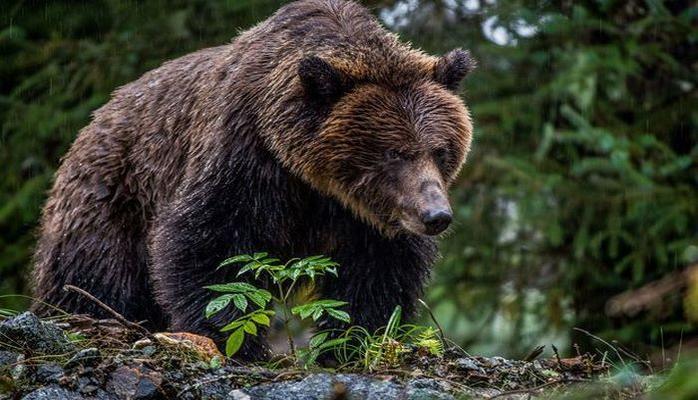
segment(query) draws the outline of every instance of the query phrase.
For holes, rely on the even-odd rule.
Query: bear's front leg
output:
[[[151,272],[158,302],[169,317],[171,330],[192,332],[210,337],[216,342],[220,349],[224,349],[228,333],[221,333],[219,329],[241,315],[240,311],[230,306],[209,319],[205,317],[204,311],[209,301],[221,294],[203,288],[209,285],[243,280],[235,277],[236,269],[231,267],[216,269],[224,259],[233,255],[254,251],[258,247],[249,231],[251,224],[235,217],[243,213],[234,211],[240,204],[230,197],[230,189],[200,186],[200,190],[193,190],[172,203],[156,220],[150,242]],[[260,331],[258,336],[247,335],[242,348],[236,353],[235,358],[246,361],[264,360],[269,357],[268,346],[262,336],[266,333]],[[240,230],[247,228],[244,234]]]
[[[437,255],[436,243],[432,238],[409,235],[402,235],[392,239],[385,238],[373,232],[365,235],[357,235],[341,248],[333,257],[340,265],[338,269],[339,278],[335,278],[331,276],[325,277],[322,289],[322,298],[342,300],[349,303],[344,309],[351,315],[351,325],[359,325],[371,332],[386,325],[389,318],[396,306],[402,306],[403,318],[411,318],[415,311],[416,301],[421,295],[425,284]],[[326,319],[320,325],[320,329],[345,329],[347,325],[331,319]]]

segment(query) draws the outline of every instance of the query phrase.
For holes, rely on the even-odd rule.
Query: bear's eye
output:
[[[391,161],[401,160],[403,158],[402,154],[398,151],[394,149],[390,149],[385,152],[385,156],[386,160]]]
[[[433,151],[433,156],[435,160],[439,165],[441,168],[445,168],[447,166],[448,162],[448,153],[446,149],[442,148],[437,149]]]

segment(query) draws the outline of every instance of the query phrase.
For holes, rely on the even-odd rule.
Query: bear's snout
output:
[[[408,190],[408,193],[405,197],[407,201],[402,208],[401,225],[407,230],[417,234],[433,236],[441,233],[446,230],[452,221],[453,216],[446,192],[439,180],[433,179],[420,179],[421,183],[417,184],[417,190]]]
[[[450,224],[452,220],[452,214],[449,202],[446,194],[439,183],[435,181],[426,181],[420,185],[420,197],[418,213],[419,218],[424,227],[424,233],[428,235],[436,235],[443,232]]]
[[[422,214],[421,220],[425,227],[425,233],[428,235],[436,235],[444,231],[450,224],[452,220],[452,214],[449,209],[439,208],[432,209],[429,209]]]

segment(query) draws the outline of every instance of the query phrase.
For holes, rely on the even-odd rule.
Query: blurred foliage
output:
[[[642,286],[698,261],[698,20],[698,8],[688,1],[659,1],[381,0],[367,2],[388,27],[435,55],[455,47],[469,48],[479,61],[479,69],[466,80],[463,94],[471,107],[476,127],[473,153],[452,193],[457,224],[442,245],[444,255],[428,297],[448,334],[475,352],[521,355],[536,344],[554,342],[563,347],[571,341],[589,343],[588,337],[573,337],[572,326],[580,326],[603,337],[627,343],[670,347],[698,333],[695,323],[687,319],[694,301],[678,292],[659,306],[632,318],[610,318],[604,313],[606,301],[616,294]],[[283,2],[274,0],[179,1],[101,1],[12,1],[4,3],[0,15],[0,157],[3,168],[0,193],[0,293],[25,293],[36,222],[58,161],[93,110],[106,102],[111,91],[164,61],[206,46],[226,43],[238,32],[265,18]],[[23,307],[21,299],[0,299],[0,306]]]
[[[562,332],[561,343],[573,324],[619,342],[669,346],[696,334],[696,326],[683,319],[680,293],[657,308],[634,318],[611,319],[604,314],[605,303],[613,295],[639,287],[696,261],[698,242],[698,9],[689,2],[616,2],[612,1],[558,2],[499,1],[476,9],[446,7],[442,34],[453,40],[433,40],[447,47],[460,45],[471,48],[480,61],[480,69],[465,84],[477,127],[475,149],[455,194],[460,224],[443,247],[445,258],[437,276],[431,302],[444,300],[441,310],[450,315],[449,330],[462,333],[464,343],[485,343],[492,350],[518,353]],[[405,30],[420,38],[420,28],[407,25]],[[577,336],[574,342],[590,343],[587,337]],[[417,7],[412,12],[418,15],[425,11]]]
[[[698,380],[695,379],[696,370],[698,369],[698,354],[690,354],[678,362],[660,382],[646,398],[660,400],[666,399],[679,400],[689,400],[698,398]]]

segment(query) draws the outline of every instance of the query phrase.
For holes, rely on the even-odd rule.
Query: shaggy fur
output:
[[[85,289],[132,320],[147,320],[156,328],[189,331],[209,335],[221,343],[225,335],[218,332],[222,320],[233,316],[224,314],[207,321],[202,311],[212,296],[202,286],[235,280],[234,268],[215,269],[228,256],[264,250],[282,259],[325,253],[340,263],[340,279],[329,279],[320,287],[321,297],[345,300],[354,323],[373,329],[384,324],[396,304],[411,313],[437,253],[434,238],[420,234],[412,209],[445,191],[465,159],[470,144],[471,126],[466,107],[451,91],[473,65],[467,53],[458,49],[439,59],[414,50],[383,29],[367,10],[355,3],[339,0],[304,0],[287,5],[264,22],[242,34],[230,44],[198,51],[167,63],[114,92],[111,101],[94,113],[93,121],[83,129],[63,161],[44,210],[35,262],[35,297],[68,311],[102,315],[102,309],[61,288],[68,283]],[[239,356],[245,359],[260,359],[267,355],[263,340],[247,341]],[[37,302],[37,311],[50,314],[51,308]]]

